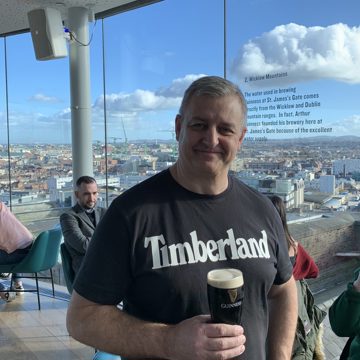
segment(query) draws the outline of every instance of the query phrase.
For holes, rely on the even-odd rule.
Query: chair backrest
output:
[[[72,259],[70,254],[64,242],[60,246],[60,251],[62,262],[62,266],[65,279],[65,282],[68,290],[71,295],[73,287],[73,283],[75,276],[75,274],[72,267]]]
[[[108,353],[100,351],[97,351],[94,356],[92,360],[121,360],[121,357],[119,355],[115,355]]]
[[[50,229],[52,230],[47,230],[40,233],[35,240],[27,256],[19,263],[14,267],[13,272],[21,272],[25,273],[38,272],[50,269],[56,264],[59,256],[60,247],[60,243],[62,238],[62,233],[60,229]]]

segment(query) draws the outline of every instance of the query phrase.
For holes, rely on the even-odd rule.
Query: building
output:
[[[335,183],[335,176],[333,175],[321,175],[319,179],[319,189],[321,193],[325,193],[333,195],[335,195],[335,188],[336,190]]]
[[[360,173],[360,159],[345,159],[341,160],[334,160],[333,165],[333,173],[338,176],[338,175],[342,175],[344,177],[349,174],[358,173]]]

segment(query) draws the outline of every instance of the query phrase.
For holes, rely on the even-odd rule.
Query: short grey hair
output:
[[[193,82],[187,89],[184,94],[181,105],[179,111],[179,115],[183,116],[188,105],[191,99],[195,96],[202,96],[219,97],[231,95],[234,95],[238,97],[240,102],[243,113],[243,122],[242,126],[246,128],[247,118],[247,106],[245,98],[242,92],[237,85],[230,81],[218,76],[206,76],[198,79]]]

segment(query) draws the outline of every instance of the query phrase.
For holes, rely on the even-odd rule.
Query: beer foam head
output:
[[[229,268],[225,268],[223,269],[218,269],[208,272],[207,279],[207,283],[212,286],[217,288],[226,289],[231,289],[240,287],[244,284],[243,275],[241,271],[237,269]]]

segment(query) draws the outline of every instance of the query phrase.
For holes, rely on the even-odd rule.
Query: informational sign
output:
[[[360,136],[360,110],[359,106],[360,80],[360,54],[359,50],[360,30],[358,14],[360,2],[355,0],[348,0],[345,12],[342,4],[338,2],[316,2],[307,0],[297,3],[280,0],[276,2],[279,12],[273,12],[274,1],[228,0],[229,17],[227,47],[228,68],[227,77],[237,83],[244,94],[248,107],[248,129],[245,140],[263,141],[270,140],[291,140],[316,139],[320,142],[335,138],[351,138]],[[311,8],[312,18],[304,9]],[[275,16],[269,17],[269,12]]]
[[[319,115],[319,111],[321,107],[321,94],[313,91],[308,92],[298,91],[296,86],[292,86],[283,88],[277,87],[264,90],[245,91],[244,94],[246,98],[248,107],[248,131],[247,140],[265,141],[270,135],[290,135],[292,136],[308,134],[314,135],[331,134],[333,130],[331,126],[324,125],[323,120]]]

